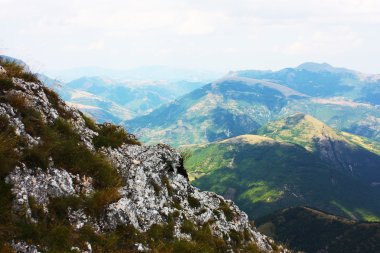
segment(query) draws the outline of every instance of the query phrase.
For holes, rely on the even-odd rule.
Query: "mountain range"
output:
[[[305,63],[297,67],[273,71],[244,70],[231,72],[222,78],[205,85],[197,81],[122,81],[98,76],[81,78],[65,83],[60,83],[42,75],[37,79],[21,61],[9,63],[9,58],[5,58],[1,82],[4,87],[3,114],[11,117],[11,129],[6,119],[2,129],[7,133],[0,138],[15,146],[18,153],[9,153],[12,149],[0,148],[0,157],[13,158],[6,161],[1,176],[8,184],[1,185],[3,209],[1,217],[10,217],[13,203],[11,192],[16,193],[16,203],[26,203],[28,218],[24,231],[18,217],[5,221],[8,227],[14,227],[12,236],[19,235],[18,241],[11,243],[0,225],[0,239],[14,249],[43,246],[57,247],[54,241],[32,229],[30,223],[36,221],[44,228],[57,229],[55,220],[64,221],[63,228],[81,238],[89,231],[71,230],[71,226],[98,226],[107,238],[115,236],[114,243],[105,238],[103,242],[90,231],[90,245],[101,250],[106,242],[116,249],[123,244],[123,237],[132,238],[125,243],[129,249],[143,249],[162,247],[161,250],[184,252],[202,248],[208,252],[232,250],[265,251],[288,251],[255,230],[248,222],[248,218],[257,221],[262,232],[295,250],[310,252],[376,252],[380,247],[376,242],[380,212],[380,77],[325,64]],[[81,184],[88,185],[89,176],[93,191],[80,202],[77,198],[75,173],[79,173]],[[98,124],[67,105],[82,109],[99,123],[110,121],[121,125],[138,136],[138,140],[121,128],[110,124]],[[20,133],[27,143],[12,142],[4,136]],[[121,175],[122,186],[114,185],[113,164]],[[45,186],[45,177],[58,182],[58,189]],[[73,181],[73,185],[59,182],[66,172]],[[44,192],[34,184],[29,185],[23,178],[30,179],[48,189]],[[60,94],[67,104],[63,103],[56,94],[42,85],[40,80]],[[66,200],[61,193],[72,186],[74,190]],[[124,225],[132,225],[137,231],[134,238]],[[165,144],[148,145],[165,142],[181,150],[181,155]],[[39,114],[28,108],[31,99]],[[203,193],[193,186],[221,194]],[[87,247],[84,240],[79,239],[79,249]],[[41,215],[41,206],[49,211],[49,215]],[[330,231],[322,234],[304,231],[324,231],[325,227]],[[22,92],[26,92],[27,102],[21,101]],[[248,217],[235,206],[234,202],[247,213]],[[111,159],[111,164],[103,160],[105,156]],[[64,235],[69,244],[76,243]],[[151,227],[153,221],[162,225]],[[12,170],[15,163],[22,165]],[[302,227],[301,232],[297,231],[297,225]]]
[[[203,83],[186,81],[169,82],[165,81],[120,81],[108,78],[98,76],[88,77],[83,77],[64,83],[50,78],[44,75],[39,75],[40,79],[59,94],[67,103],[85,112],[95,119],[99,122],[111,122],[116,124],[120,124],[125,120],[133,118],[137,116],[146,114],[162,105],[171,101],[178,97],[203,85]]]
[[[326,64],[305,63],[295,68],[288,68],[278,71],[239,71],[231,72],[223,78],[193,91],[188,94],[145,115],[126,121],[125,125],[147,143],[167,142],[182,149],[187,158],[185,164],[192,184],[202,189],[214,191],[235,202],[253,219],[268,217],[267,222],[277,217],[269,215],[284,209],[307,206],[313,210],[319,210],[350,220],[346,229],[356,229],[357,220],[371,222],[380,221],[380,142],[380,108],[379,104],[380,84],[378,75],[368,75],[342,68],[336,68]],[[280,236],[270,234],[289,246],[287,239],[295,241],[290,248],[310,252],[328,247],[319,241],[318,248],[307,248],[302,235],[293,236],[290,230]],[[310,215],[310,222],[299,221],[301,226],[311,230],[318,225],[318,216]],[[354,239],[355,234],[348,234],[337,246]],[[369,225],[369,230],[376,229],[376,225]],[[365,251],[368,249],[361,244],[360,249]],[[346,252],[362,252],[354,249]],[[371,250],[378,247],[372,243]],[[376,235],[370,234],[373,242]]]
[[[336,129],[370,138],[379,141],[380,137],[380,112],[377,97],[380,86],[377,75],[366,75],[353,71],[338,68],[334,68],[329,65],[309,63],[295,68],[284,69],[277,72],[267,71],[244,71],[232,72],[224,78],[204,86],[168,104],[164,105],[148,114],[125,121],[125,126],[142,137],[144,141],[151,143],[159,142],[162,140],[176,146],[192,144],[206,143],[253,132],[271,121],[300,112],[311,115]]]

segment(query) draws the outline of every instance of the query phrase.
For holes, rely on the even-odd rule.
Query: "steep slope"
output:
[[[270,123],[256,132],[261,135],[271,137],[277,140],[295,143],[316,154],[324,161],[331,164],[334,167],[349,175],[357,177],[370,184],[377,184],[380,178],[380,161],[379,156],[373,153],[362,146],[358,145],[345,135],[338,133],[331,128],[320,121],[310,116],[299,113],[281,120]],[[375,149],[375,153],[379,151]]]
[[[355,71],[342,68],[337,68],[325,63],[321,64],[308,62],[310,63],[305,63],[295,68],[287,68],[277,71],[260,71],[250,70],[233,72],[231,75],[258,79],[263,80],[267,80],[281,84],[308,95],[316,97],[325,97],[344,96],[352,99],[356,101],[360,101],[370,103],[376,105],[380,105],[380,79],[378,75],[368,75]]]
[[[365,253],[380,252],[380,223],[371,223],[357,222],[306,207],[298,207],[282,210],[257,220],[259,230],[268,235],[272,236],[277,240],[287,244],[291,249],[304,252],[327,252],[346,253],[350,252]]]
[[[259,134],[265,132],[268,136],[245,135],[205,145],[191,146],[191,155],[186,161],[185,166],[195,186],[205,190],[212,190],[234,201],[253,218],[260,217],[276,210],[293,206],[306,205],[343,216],[355,219],[380,220],[380,202],[378,198],[380,191],[379,184],[380,176],[379,172],[380,156],[373,153],[358,145],[364,141],[353,142],[312,117],[298,114],[284,120],[272,123],[259,130]],[[379,151],[374,145],[374,150]]]
[[[269,239],[259,233],[249,223],[247,215],[239,210],[234,204],[211,192],[203,192],[190,185],[179,154],[167,145],[141,146],[134,136],[127,133],[121,128],[110,124],[97,125],[78,111],[68,106],[53,92],[42,84],[37,77],[12,61],[0,59],[0,244],[2,252],[62,252],[123,252],[156,250],[162,252],[212,252],[233,250],[264,251],[272,251]]]
[[[179,99],[169,104],[163,106],[149,114],[126,122],[127,128],[131,129],[139,135],[144,141],[157,142],[164,140],[168,143],[175,145],[198,143],[205,143],[230,137],[250,132],[267,123],[287,105],[288,101],[299,99],[306,96],[300,93],[281,85],[268,82],[244,78],[227,78],[207,85],[190,93]]]

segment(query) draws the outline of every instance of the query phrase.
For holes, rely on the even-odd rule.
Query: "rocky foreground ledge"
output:
[[[231,202],[214,193],[201,191],[190,184],[179,153],[167,145],[143,146],[134,137],[118,127],[110,125],[97,125],[78,111],[68,106],[52,91],[47,88],[21,65],[2,59],[0,65],[0,157],[5,165],[1,165],[1,207],[0,246],[6,252],[148,252],[276,252],[286,251],[258,232],[248,219],[247,215]]]

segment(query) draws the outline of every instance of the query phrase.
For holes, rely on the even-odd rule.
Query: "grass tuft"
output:
[[[129,137],[128,133],[122,127],[107,123],[102,124],[98,125],[98,129],[97,131],[99,135],[95,137],[94,137],[93,141],[94,145],[96,148],[105,147],[117,148],[121,146],[123,143],[128,144],[139,145],[141,144],[137,141]]]
[[[37,76],[37,75],[31,72],[24,66],[23,66],[15,61],[9,60],[4,58],[0,58],[0,65],[6,70],[6,74],[5,74],[8,78],[12,78],[13,77],[22,79],[27,82],[31,82],[40,83],[40,81]]]

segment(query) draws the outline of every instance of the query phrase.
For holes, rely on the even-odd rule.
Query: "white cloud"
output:
[[[380,68],[378,43],[380,45],[380,0],[238,0],[234,1],[228,0],[138,0],[80,0],[33,0],[0,0],[0,21],[1,47],[7,53],[19,52],[14,56],[23,58],[30,57],[43,62],[45,66],[57,68],[74,67],[78,65],[104,65],[120,68],[154,64],[180,66],[191,68],[215,68],[224,70],[241,68],[289,66],[295,62],[306,60],[320,59],[339,64],[347,64],[354,58],[355,67],[376,71]]]
[[[97,40],[93,42],[88,45],[88,50],[100,50],[104,49],[105,45],[105,44],[104,40]]]
[[[220,12],[212,12],[210,11],[206,12],[202,12],[197,10],[187,11],[185,20],[179,26],[178,30],[179,34],[184,35],[204,35],[209,34],[215,31],[218,26],[220,26],[229,19]]]
[[[322,31],[317,31],[313,32],[310,36],[302,36],[292,43],[284,47],[276,46],[275,48],[277,52],[282,52],[288,54],[296,54],[327,55],[345,53],[349,51],[359,47],[362,43],[362,39],[354,32],[347,28],[341,28],[339,29],[329,29]]]

